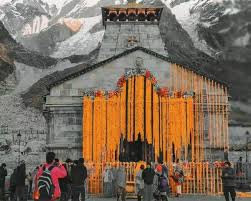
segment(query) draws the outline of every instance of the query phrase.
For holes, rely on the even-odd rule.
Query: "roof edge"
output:
[[[165,61],[169,62],[173,64],[177,64],[201,76],[203,76],[225,86],[225,87],[229,88],[228,84],[226,82],[219,80],[212,75],[208,74],[208,76],[206,73],[199,70],[183,64],[182,63],[174,62],[170,57],[164,56],[149,49],[139,46],[138,46],[131,49],[125,51],[121,53],[107,59],[92,65],[88,66],[84,69],[79,71],[80,72],[75,72],[69,75],[64,78],[57,81],[51,84],[47,87],[48,90],[52,89],[51,88],[63,83],[64,82],[75,78],[91,71],[115,60],[129,54],[138,50],[140,50],[146,53],[154,56]]]

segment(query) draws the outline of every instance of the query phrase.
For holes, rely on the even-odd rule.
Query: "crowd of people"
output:
[[[29,200],[44,201],[57,201],[55,200],[67,201],[71,200],[74,201],[85,200],[86,196],[86,180],[88,176],[88,171],[84,164],[84,159],[82,158],[73,161],[68,159],[64,162],[60,162],[56,157],[55,153],[49,151],[46,155],[46,163],[41,165],[30,172],[26,173],[26,165],[24,161],[21,161],[19,165],[15,168],[10,177],[9,182],[9,189],[5,188],[5,178],[7,175],[7,170],[5,162],[0,166],[0,200],[5,200],[5,193],[8,190],[9,194],[9,200],[14,201],[25,201]],[[141,201],[142,198],[146,201],[154,199],[159,200],[167,200],[167,196],[169,191],[168,175],[168,168],[161,162],[154,165],[147,162],[146,167],[142,164],[135,178],[135,190],[138,200]],[[113,167],[108,166],[104,169],[103,176],[103,191],[105,197],[116,197],[122,201],[126,201],[126,194],[127,176],[125,167],[121,166],[112,171]],[[183,173],[177,163],[174,169],[173,179],[179,184],[179,179]],[[181,195],[181,192],[177,190],[177,196]]]
[[[55,158],[55,153],[49,151],[46,155],[46,163],[36,167],[34,171],[26,174],[26,166],[23,160],[20,164],[17,168],[16,167],[10,177],[9,194],[9,201],[25,201],[29,200],[42,201],[57,201],[55,200],[67,201],[71,199],[73,201],[85,200],[85,181],[87,177],[87,170],[84,164],[84,159],[82,158],[73,161],[68,158],[65,162],[61,162]],[[0,200],[6,200],[5,178],[7,175],[6,164],[2,164],[0,171],[0,188],[1,186],[0,195]]]
[[[10,177],[9,194],[10,201],[25,201],[29,200],[42,201],[55,201],[59,200],[64,201],[76,201],[85,200],[86,196],[86,180],[89,175],[84,163],[84,159],[82,158],[73,161],[68,159],[64,162],[60,162],[56,157],[55,153],[49,151],[46,155],[46,163],[41,165],[31,172],[26,175],[26,166],[23,160],[14,170]],[[136,173],[135,178],[135,191],[138,201],[149,201],[156,200],[167,201],[170,190],[169,181],[171,178],[175,185],[175,189],[172,188],[172,192],[174,192],[176,197],[181,196],[181,187],[184,180],[184,175],[182,167],[179,162],[179,159],[173,165],[173,172],[169,173],[169,168],[160,161],[156,164],[147,162],[146,166],[142,163]],[[127,177],[125,167],[121,166],[117,168],[111,167],[109,165],[104,169],[103,176],[103,189],[104,197],[117,197],[117,200],[126,201],[126,196]],[[236,194],[234,180],[235,176],[235,172],[230,162],[226,161],[223,168],[222,173],[223,190],[226,201],[229,201],[229,194],[233,201],[235,201]],[[3,163],[0,168],[0,201],[5,200],[5,178],[7,175],[6,163]]]
[[[143,198],[143,201],[162,200],[164,201],[168,199],[169,191],[170,193],[169,180],[170,178],[174,181],[176,189],[174,189],[175,195],[177,197],[181,196],[181,186],[184,180],[184,174],[178,160],[176,161],[178,162],[173,164],[173,172],[169,174],[168,167],[164,165],[162,161],[158,161],[158,164],[147,162],[146,166],[142,163],[138,171],[136,171],[135,180],[135,192],[138,201],[141,201]],[[117,196],[117,199],[120,198],[120,200],[125,201],[126,195],[126,172],[124,167],[119,167],[118,169],[109,167],[106,167],[103,175],[104,193],[104,197],[110,197]]]

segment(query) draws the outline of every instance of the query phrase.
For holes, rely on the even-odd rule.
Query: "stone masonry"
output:
[[[163,55],[166,56],[168,55],[164,48],[164,44],[161,37],[158,22],[106,22],[106,29],[100,50],[98,61],[104,60],[121,53],[128,49],[138,46],[146,48]]]

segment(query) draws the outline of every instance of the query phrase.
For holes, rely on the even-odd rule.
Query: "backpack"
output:
[[[38,179],[37,185],[39,194],[39,198],[42,198],[49,199],[53,198],[55,188],[53,183],[52,180],[51,173],[52,169],[56,166],[51,166],[48,168],[47,169],[44,165],[43,170],[43,171],[41,175]]]
[[[168,183],[167,179],[164,175],[160,175],[158,178],[158,190],[161,192],[167,192],[168,188]]]

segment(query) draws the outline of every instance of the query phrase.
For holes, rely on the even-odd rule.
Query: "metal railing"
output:
[[[217,195],[222,194],[221,168],[213,164],[206,162],[202,162],[198,163],[187,163],[181,164],[184,172],[184,182],[182,186],[182,190],[184,194],[194,194],[213,195]],[[139,169],[139,166],[143,163],[127,162],[122,163],[118,162],[105,163],[96,162],[98,163],[92,162],[86,163],[89,175],[88,180],[88,192],[91,194],[101,195],[103,192],[103,173],[106,166],[110,166],[114,173],[117,169],[117,168],[121,166],[125,167],[127,178],[127,185],[126,189],[128,193],[134,193],[135,187],[134,179],[136,174]],[[171,191],[175,194],[175,185],[174,181],[170,177],[173,173],[173,166],[169,164],[169,180]]]

